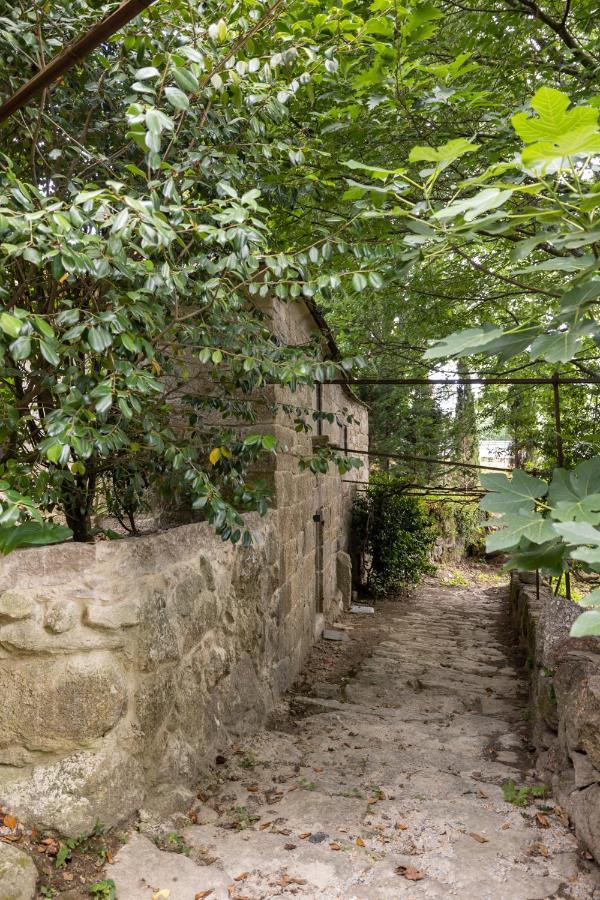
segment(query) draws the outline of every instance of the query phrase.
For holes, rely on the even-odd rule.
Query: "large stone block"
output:
[[[564,730],[564,735],[568,750],[587,753],[591,763],[596,769],[600,769],[600,655],[575,651],[565,655],[558,665],[554,680],[554,686]]]
[[[136,598],[127,600],[115,601],[107,603],[89,602],[86,607],[84,618],[85,623],[91,627],[113,630],[137,625],[140,618],[139,600]]]
[[[125,708],[127,687],[123,672],[113,657],[109,653],[99,652],[56,659],[5,659],[0,662],[0,677],[3,689],[3,701],[0,711],[0,746],[5,747],[16,745],[31,750],[71,749],[88,745],[108,732],[120,718]]]
[[[118,649],[124,645],[125,639],[120,632],[97,631],[77,625],[64,632],[56,632],[43,627],[43,622],[30,618],[0,626],[0,645],[5,649],[33,655],[38,654],[59,655],[104,649]]]
[[[3,592],[0,596],[0,621],[5,620],[18,620],[30,617],[34,609],[34,602],[31,596],[17,591],[9,590]]]
[[[143,795],[143,772],[138,759],[108,740],[99,751],[81,751],[54,762],[36,766],[26,774],[16,778],[5,772],[0,772],[0,800],[23,823],[54,830],[69,837],[92,833],[96,824],[111,825],[122,823],[140,806]]]
[[[37,870],[30,856],[19,847],[1,841],[0,846],[0,900],[34,900],[36,894]]]

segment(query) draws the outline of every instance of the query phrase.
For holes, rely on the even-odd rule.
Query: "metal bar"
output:
[[[564,453],[561,418],[560,403],[560,391],[559,389],[560,381],[558,373],[555,373],[552,380],[553,392],[553,403],[555,423],[556,443],[557,463],[560,468],[564,468]],[[571,583],[570,574],[567,570],[565,573],[565,592],[567,600],[571,601]],[[560,580],[557,586],[557,591],[560,584]]]
[[[444,385],[449,386],[470,385],[550,385],[555,383],[554,375],[552,378],[518,378],[514,379],[504,378],[458,378],[454,379],[416,378],[345,378],[325,380],[324,384],[389,385],[404,385],[408,386],[427,385]],[[600,384],[600,378],[570,378],[558,376],[557,383],[565,385],[577,385]]]
[[[56,80],[149,6],[157,0],[126,0],[116,10],[106,16],[93,26],[81,37],[68,45],[56,56],[0,106],[0,122],[4,121],[25,105],[34,97],[50,86]]]
[[[396,459],[406,461],[410,461],[425,462],[449,466],[507,473],[513,470],[507,468],[488,466],[451,460],[447,460],[436,458],[406,455],[407,454],[396,454],[374,451],[371,450],[367,451],[351,449],[349,453],[383,458]],[[331,449],[337,450],[343,452],[343,448],[336,445],[330,445]]]

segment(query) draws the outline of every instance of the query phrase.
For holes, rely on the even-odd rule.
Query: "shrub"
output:
[[[378,473],[372,480],[367,490],[356,496],[353,512],[353,529],[355,546],[360,556],[361,582],[368,592],[376,596],[387,596],[418,582],[424,573],[433,571],[430,556],[437,532],[430,519],[424,501],[403,493],[404,484],[401,479]]]

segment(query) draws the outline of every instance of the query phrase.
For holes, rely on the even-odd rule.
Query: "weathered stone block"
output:
[[[124,637],[119,631],[107,632],[94,631],[78,625],[66,632],[57,634],[46,629],[34,619],[27,619],[0,626],[0,645],[8,650],[22,651],[33,655],[38,654],[61,655],[83,651],[88,651],[104,649],[118,649],[124,645]]]
[[[41,750],[72,749],[86,745],[107,733],[118,721],[124,710],[126,699],[126,682],[122,671],[113,657],[107,653],[100,652],[51,660],[43,659],[3,660],[0,664],[0,677],[3,688],[3,701],[0,711],[0,747],[22,746],[29,750]]]
[[[34,900],[36,895],[37,869],[30,856],[20,848],[4,842],[0,842],[0,899],[5,900]]]
[[[554,679],[554,685],[564,727],[565,740],[569,751],[586,752],[594,768],[600,769],[600,655],[574,651],[564,657],[558,666]]]
[[[347,610],[350,606],[352,597],[352,563],[350,555],[343,551],[338,551],[336,557],[336,575],[337,589],[341,592],[343,605]]]
[[[91,833],[97,823],[118,824],[128,818],[133,810],[140,806],[143,795],[143,773],[137,759],[108,740],[99,751],[81,751],[47,764],[35,766],[32,771],[17,779],[0,772],[0,797],[19,820],[57,831],[68,836],[76,836]]]
[[[140,605],[137,599],[102,604],[91,602],[87,604],[84,616],[85,623],[91,627],[115,629],[134,626],[138,624],[140,617]]]
[[[32,615],[34,607],[34,602],[31,596],[17,592],[19,591],[8,590],[0,594],[0,619],[17,620],[27,618]]]
[[[59,600],[51,605],[47,610],[44,620],[45,627],[55,634],[61,634],[71,630],[78,624],[80,617],[80,611],[78,606],[73,600]]]

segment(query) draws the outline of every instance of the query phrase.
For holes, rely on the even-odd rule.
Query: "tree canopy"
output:
[[[115,484],[133,506],[149,482],[176,485],[229,538],[239,540],[245,532],[241,510],[266,509],[268,498],[248,474],[257,453],[277,450],[272,440],[209,425],[215,412],[253,422],[252,392],[269,382],[295,387],[335,373],[308,348],[285,348],[273,337],[261,312],[261,300],[308,298],[325,312],[345,357],[364,359],[367,375],[425,377],[433,371],[598,377],[599,200],[600,25],[594,0],[329,0],[173,2],[166,9],[160,0],[5,125],[1,132],[0,209],[2,385],[1,469],[4,540],[11,547],[21,522],[44,540],[52,538],[48,517],[61,506],[75,535],[85,537],[98,483]],[[433,456],[451,452],[474,458],[474,402],[492,432],[509,434],[520,462],[549,478],[556,458],[552,395],[546,388],[486,387],[478,398],[463,396],[450,413],[430,386],[366,389],[378,449]],[[116,3],[79,1],[30,6],[18,0],[2,17],[0,86],[4,96]],[[596,572],[594,536],[575,529],[587,551],[582,558],[568,516],[594,529],[596,474],[578,485],[580,507],[543,518],[543,491],[510,513],[536,519],[502,538],[505,548],[547,559],[549,572],[579,562]],[[597,389],[579,385],[562,391],[565,460],[571,466],[598,454]],[[186,424],[173,425],[169,390],[184,403]],[[199,365],[208,386],[194,396],[186,389]]]

